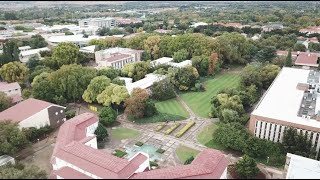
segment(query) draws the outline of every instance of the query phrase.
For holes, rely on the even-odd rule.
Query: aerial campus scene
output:
[[[320,2],[313,1],[129,1],[0,1],[0,179],[222,179],[320,179],[320,174],[320,42]]]

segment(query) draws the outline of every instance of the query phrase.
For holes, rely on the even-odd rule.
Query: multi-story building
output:
[[[109,153],[97,149],[97,141],[94,132],[98,125],[98,117],[91,113],[84,113],[67,121],[60,127],[53,152],[51,162],[53,169],[50,175],[50,179],[121,179],[182,179],[186,178],[215,179],[227,179],[227,168],[228,162],[224,155],[220,152],[215,150],[207,149],[203,151],[188,165],[152,170],[150,170],[149,155],[143,152],[138,152],[128,159],[119,158]]]
[[[303,134],[307,133],[309,138],[316,147],[316,151],[319,152],[320,144],[320,85],[319,80],[320,76],[320,72],[317,71],[284,67],[280,72],[263,96],[251,114],[249,129],[253,135],[259,138],[282,143],[284,132],[289,127],[297,129],[298,133],[302,130]]]
[[[126,64],[140,61],[141,59],[141,55],[143,51],[144,50],[136,50],[128,48],[124,48],[116,47],[115,48],[111,48],[95,52],[95,59],[98,66],[96,67],[99,68],[108,67],[112,67],[116,69],[120,69]]]
[[[283,172],[284,177],[282,178],[291,179],[319,179],[320,175],[320,161],[300,156],[293,154],[287,153],[286,164],[285,163],[284,174]]]
[[[105,27],[106,28],[112,28],[116,27],[117,23],[116,25],[116,19],[109,17],[105,18],[95,18],[83,19],[79,21],[79,25],[80,27],[91,26],[96,26],[101,28]]]

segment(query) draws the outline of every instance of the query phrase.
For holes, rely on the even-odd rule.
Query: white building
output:
[[[102,39],[106,37],[104,36],[98,36],[96,35],[88,36],[86,39],[83,34],[79,34],[77,35],[60,35],[58,36],[54,35],[47,37],[49,44],[53,45],[54,46],[58,45],[59,43],[66,42],[72,43],[77,45],[81,47],[89,43],[91,40],[96,39]]]
[[[163,57],[156,60],[152,61],[151,62],[152,66],[163,65],[161,64],[168,65],[169,65],[173,67],[180,68],[186,67],[188,66],[192,66],[192,61],[190,60],[186,60],[178,63],[174,62],[173,63],[173,58],[167,57]]]
[[[249,129],[252,134],[257,137],[275,142],[282,142],[284,132],[286,128],[291,127],[303,132],[303,134],[307,133],[312,142],[316,147],[317,152],[319,152],[320,144],[320,100],[320,86],[319,81],[320,73],[312,70],[308,70],[284,67],[280,72],[255,108],[251,114]]]
[[[125,81],[127,90],[129,90],[128,91],[130,95],[132,91],[135,87],[136,88],[146,89],[152,86],[154,82],[158,82],[164,79],[167,76],[157,74],[153,74],[151,73],[144,76],[146,77],[142,79],[132,83],[132,79],[130,78],[126,78],[120,77],[120,79]]]
[[[21,96],[21,89],[20,85],[16,82],[12,83],[0,82],[0,92],[3,92],[8,96],[12,98],[12,103],[14,104],[22,101],[24,99]]]
[[[109,17],[107,18],[95,18],[83,19],[79,21],[79,26],[81,27],[92,26],[96,26],[101,28],[105,27],[107,28],[111,28],[116,27],[117,23],[116,25],[116,20],[113,18]]]
[[[286,179],[319,179],[320,177],[320,161],[319,161],[312,159],[307,158],[293,154],[287,153],[287,157],[285,167],[285,172],[284,174]]]
[[[33,127],[38,128],[43,127],[47,125],[51,126],[53,128],[59,127],[62,123],[66,121],[65,112],[65,107],[64,107],[44,101],[31,98],[23,101],[1,112],[0,113],[0,121],[10,120],[14,122],[18,123],[20,128],[26,128]]]
[[[98,66],[96,68],[112,67],[116,69],[120,69],[126,64],[140,61],[141,59],[142,50],[136,50],[128,48],[124,48],[116,47],[115,48],[111,48],[95,52],[95,60]]]
[[[31,50],[30,49],[32,48],[29,46],[24,46],[17,48],[21,51]]]
[[[70,24],[68,25],[61,25],[45,26],[36,28],[36,32],[37,31],[40,33],[48,33],[57,32],[61,32],[64,30],[66,30],[73,33],[75,35],[79,34],[83,34],[84,31],[87,35],[95,35],[97,32],[99,28],[98,26],[87,26],[81,27],[74,24]]]
[[[24,63],[27,63],[28,62],[30,57],[37,56],[40,60],[41,58],[40,52],[43,51],[50,51],[50,49],[46,47],[43,48],[33,49],[32,49],[21,51],[19,57],[20,55],[20,61]]]
[[[3,155],[1,156],[0,157],[0,166],[3,166],[9,163],[11,163],[13,166],[15,163],[15,159],[12,157],[7,155]]]
[[[199,22],[195,22],[197,23],[192,23],[194,24],[190,25],[190,27],[194,27],[195,28],[199,26],[207,26],[208,24],[209,23]]]

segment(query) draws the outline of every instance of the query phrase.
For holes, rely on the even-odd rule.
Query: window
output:
[[[63,110],[60,110],[60,113],[63,113]]]
[[[58,112],[56,112],[55,115],[58,115]]]

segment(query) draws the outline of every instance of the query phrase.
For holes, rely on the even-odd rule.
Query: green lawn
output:
[[[183,163],[189,158],[192,156],[195,158],[199,153],[200,151],[184,146],[179,146],[178,148],[177,146],[176,153],[180,161]]]
[[[209,117],[209,113],[211,108],[211,106],[210,102],[212,97],[221,90],[227,87],[237,87],[239,83],[240,77],[240,75],[236,74],[219,74],[221,75],[217,75],[215,78],[205,81],[204,84],[206,91],[204,92],[188,92],[180,95],[180,96],[197,115],[205,118]]]
[[[188,113],[180,103],[174,98],[175,99],[171,99],[164,101],[156,102],[155,105],[158,111],[162,113],[170,114],[184,117],[186,120],[189,116],[189,114]]]
[[[213,123],[209,125],[203,128],[203,129],[197,136],[197,141],[202,144],[210,148],[216,149],[219,150],[225,150],[226,148],[222,146],[222,145],[215,142],[214,142],[213,138],[213,134],[216,129],[217,129],[217,125]]]
[[[117,129],[112,129],[111,132],[111,138],[114,139],[119,140],[132,138],[137,137],[140,133],[137,131],[132,129],[126,128],[115,128]]]

